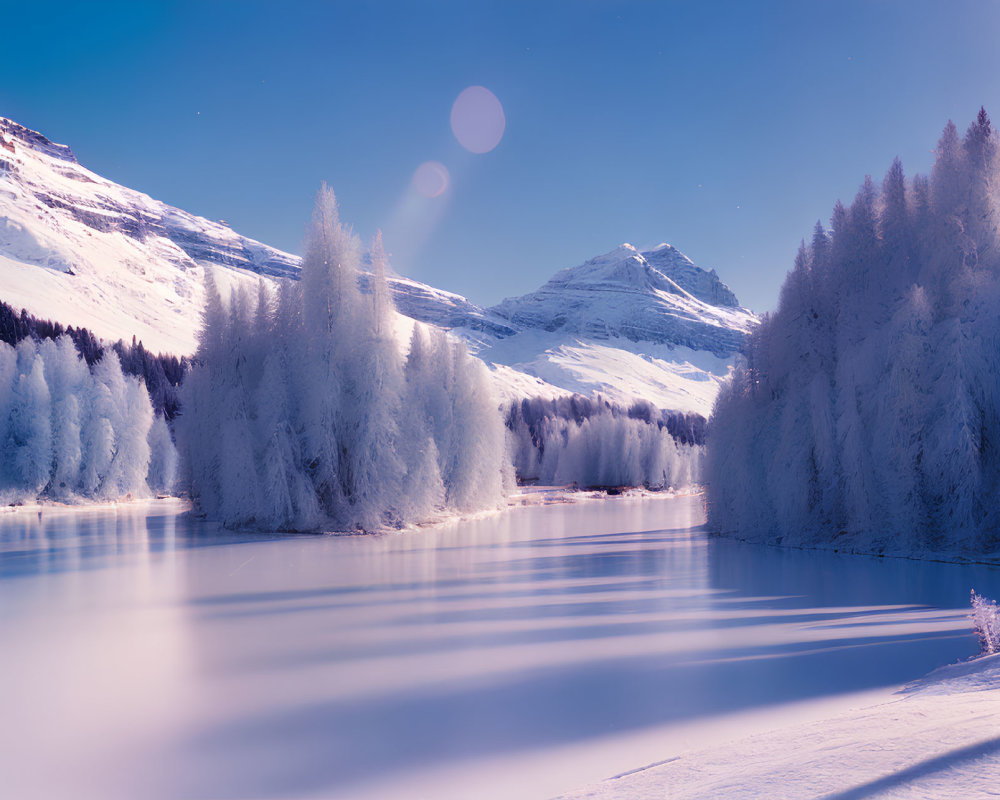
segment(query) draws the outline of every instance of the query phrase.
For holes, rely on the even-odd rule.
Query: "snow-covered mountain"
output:
[[[198,217],[103,178],[80,165],[69,147],[57,143],[8,119],[0,118],[0,299],[35,315],[89,328],[100,336],[114,340],[135,335],[150,349],[182,354],[193,352],[202,307],[204,269],[212,269],[222,287],[299,275],[299,258],[236,233],[225,224]],[[412,318],[435,324],[466,329],[495,337],[514,333],[509,324],[458,295],[403,278],[393,278],[392,286],[399,310]]]
[[[550,384],[586,394],[595,391],[624,404],[637,397],[651,401],[660,407],[709,414],[721,380],[726,376],[747,332],[757,322],[753,314],[740,306],[734,294],[713,271],[705,271],[667,243],[642,254],[628,243],[608,253],[559,272],[536,292],[505,300],[491,311],[519,330],[515,334],[489,343],[478,351],[481,358],[538,377]]]
[[[560,271],[538,290],[520,297],[507,299],[492,310],[518,327],[573,334],[596,340],[619,339],[687,347],[725,358],[737,351],[754,317],[740,307],[735,296],[715,273],[702,270],[676,249],[665,243],[644,254],[627,243],[606,254],[592,259],[581,265]]]
[[[79,164],[71,149],[7,119],[0,118],[0,299],[39,316],[90,328],[96,335],[113,340],[135,336],[150,349],[180,354],[192,353],[202,311],[204,270],[212,270],[221,288],[298,276],[300,258],[239,234],[226,225],[185,212],[99,176]],[[704,271],[669,244],[644,253],[624,244],[612,252],[558,273],[538,290],[487,310],[456,294],[399,276],[390,279],[398,311],[412,319],[454,331],[493,367],[502,391],[509,397],[597,391],[622,403],[640,396],[666,408],[709,413],[715,394],[754,318],[713,271]]]

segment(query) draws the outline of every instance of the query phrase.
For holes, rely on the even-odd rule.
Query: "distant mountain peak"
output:
[[[627,242],[608,252],[590,259],[582,264],[558,271],[546,285],[565,287],[585,283],[589,284],[602,283],[607,290],[633,291],[659,291],[688,296],[714,306],[740,309],[740,303],[730,288],[719,279],[715,270],[705,270],[698,266],[686,255],[670,244],[662,243],[653,249],[642,252]]]
[[[538,290],[519,297],[509,298],[490,310],[518,327],[571,334],[602,340],[620,338],[636,342],[643,341],[708,351],[720,357],[727,357],[739,350],[746,332],[755,322],[754,315],[740,306],[734,294],[714,273],[703,270],[677,249],[665,244],[643,253],[627,242],[609,252],[595,257],[577,266],[560,270]]]
[[[78,163],[75,155],[69,146],[62,144],[54,143],[42,134],[5,117],[0,117],[0,147],[7,150],[16,149],[19,144],[59,159],[73,163]]]

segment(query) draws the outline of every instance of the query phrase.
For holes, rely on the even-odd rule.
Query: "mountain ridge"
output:
[[[80,165],[71,148],[0,116],[0,271],[3,300],[39,316],[87,328],[108,340],[136,336],[148,349],[183,355],[193,352],[202,309],[204,272],[210,269],[224,292],[241,285],[252,289],[259,279],[298,278],[300,258],[240,234],[227,226],[162,203],[143,193],[114,183]],[[536,291],[486,309],[463,297],[402,276],[389,278],[398,311],[412,320],[445,328],[468,342],[471,349],[492,366],[503,391],[510,397],[536,392],[600,391],[622,401],[651,393],[662,402],[698,396],[686,409],[707,413],[714,391],[666,392],[675,380],[711,381],[713,387],[726,371],[754,319],[713,271],[704,271],[677,249],[665,244],[643,253],[626,244],[577,266],[561,270]],[[371,275],[362,271],[359,281],[366,290]],[[605,363],[636,361],[627,369]]]

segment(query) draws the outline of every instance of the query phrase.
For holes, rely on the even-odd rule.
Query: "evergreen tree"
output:
[[[7,487],[25,490],[31,496],[39,495],[49,482],[52,459],[51,396],[44,376],[44,362],[32,340],[22,340],[17,349],[16,377],[13,383],[3,461],[7,471]]]
[[[372,529],[388,524],[397,524],[408,516],[401,492],[406,469],[401,454],[401,439],[399,424],[402,414],[403,366],[391,324],[391,316],[394,310],[386,276],[386,260],[380,231],[375,238],[371,252],[373,275],[370,313],[362,317],[363,340],[357,350],[351,401],[347,416],[348,425],[355,433],[351,442],[349,474],[352,482],[348,490],[352,506],[352,522],[362,529]]]

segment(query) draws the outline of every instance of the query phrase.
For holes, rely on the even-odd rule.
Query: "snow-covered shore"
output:
[[[654,500],[669,500],[679,497],[700,494],[699,488],[650,490],[639,487],[626,488],[614,494],[601,490],[578,489],[572,486],[522,486],[506,497],[502,506],[475,512],[442,511],[424,522],[411,524],[399,529],[392,528],[373,531],[373,533],[390,533],[409,532],[441,526],[451,526],[500,515],[513,509],[528,506],[541,506],[635,499]],[[122,509],[137,510],[155,509],[180,513],[194,509],[188,496],[158,495],[149,497],[138,497],[104,501],[81,499],[77,502],[63,502],[45,498],[30,502],[0,505],[0,514],[48,515],[99,512]],[[353,536],[357,532],[349,531]]]
[[[561,797],[565,800],[646,800],[650,798],[827,798],[963,798],[996,797],[1000,790],[1000,654],[939,668],[921,680],[900,689],[887,701],[848,711],[818,721],[776,728],[705,748],[663,754],[661,761]]]
[[[77,502],[63,502],[44,498],[30,502],[12,504],[0,506],[0,514],[50,515],[95,512],[124,509],[133,510],[160,510],[178,513],[192,509],[189,498],[170,495],[156,495],[158,496],[125,498],[102,501],[82,499]]]

